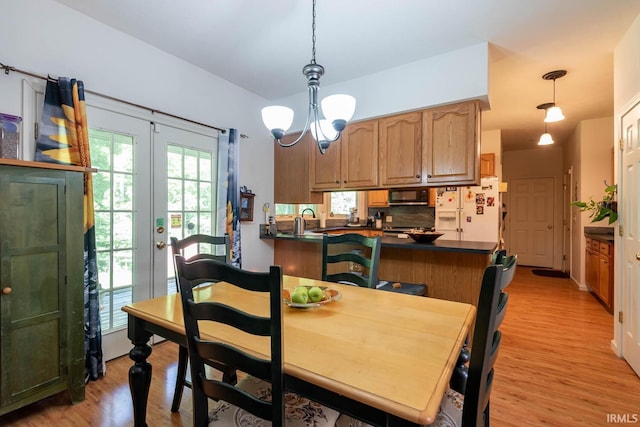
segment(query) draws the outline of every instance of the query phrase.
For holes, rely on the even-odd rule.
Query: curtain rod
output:
[[[168,113],[148,107],[120,99],[97,92],[85,89],[85,92],[100,96],[105,98],[139,108],[151,111],[153,113],[159,113],[174,118],[186,121],[195,124],[214,129],[224,134],[226,133],[226,129],[222,129],[217,127],[181,117],[173,114]],[[15,72],[44,80],[51,80],[56,81],[59,79],[48,76],[47,77],[23,70],[7,65],[0,63],[0,69],[3,69],[5,74],[7,75],[11,72]],[[248,138],[248,136],[244,134],[240,134],[240,138]]]

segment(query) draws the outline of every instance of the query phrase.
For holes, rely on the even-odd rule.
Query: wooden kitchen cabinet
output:
[[[430,184],[465,185],[473,185],[479,183],[480,137],[480,112],[478,102],[472,101],[429,109],[423,112],[422,128],[424,149],[423,154],[423,183]]]
[[[380,156],[379,160],[380,180],[381,185],[390,187],[414,184],[420,184],[422,180],[422,112],[413,112],[379,119],[380,139]]]
[[[83,198],[84,168],[32,162],[1,160],[0,165],[0,278],[2,289],[0,296],[0,415],[68,389],[72,403],[84,400],[84,327]]]
[[[368,191],[367,198],[367,203],[368,207],[389,207],[388,190],[372,190]]]
[[[274,142],[274,202],[285,204],[298,204],[302,203],[315,204],[322,204],[323,193],[311,191],[310,176],[311,150],[317,150],[316,142],[308,131],[301,141],[290,147],[283,147]],[[283,143],[292,143],[301,133],[296,134],[288,135],[283,138]]]
[[[480,160],[480,177],[489,177],[496,176],[495,171],[495,153],[482,153]]]
[[[332,143],[323,156],[317,149],[312,151],[311,188],[316,191],[333,190],[346,190],[372,188],[378,186],[378,120],[372,120],[348,124],[338,141]]]
[[[585,282],[588,287],[598,298],[605,306],[609,312],[612,312],[613,298],[613,266],[614,248],[613,244],[600,241],[590,238],[586,238],[586,243]]]

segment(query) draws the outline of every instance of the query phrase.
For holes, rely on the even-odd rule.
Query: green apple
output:
[[[294,293],[302,293],[306,295],[308,295],[308,288],[305,286],[299,286],[294,289]]]
[[[317,302],[322,300],[324,296],[324,292],[321,288],[317,286],[313,286],[308,290],[308,294],[309,298],[312,302]]]
[[[298,292],[294,292],[291,297],[291,301],[294,303],[303,304],[307,304],[309,299],[308,295],[306,293]]]

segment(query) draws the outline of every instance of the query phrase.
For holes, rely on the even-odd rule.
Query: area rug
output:
[[[564,272],[555,270],[546,270],[534,269],[533,268],[532,273],[536,275],[548,277],[565,278],[566,278],[570,277]]]

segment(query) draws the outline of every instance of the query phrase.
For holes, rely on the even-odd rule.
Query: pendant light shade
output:
[[[321,102],[322,112],[330,124],[336,122],[342,122],[342,127],[336,130],[342,131],[344,129],[344,125],[352,118],[355,111],[355,106],[356,102],[355,98],[349,95],[341,94],[337,94],[324,98]]]
[[[291,127],[293,121],[294,113],[292,109],[282,106],[270,106],[262,109],[262,118],[266,127],[271,130],[275,138],[280,139],[284,136],[285,132]]]
[[[564,119],[565,119],[565,117],[560,107],[556,106],[553,106],[547,110],[544,122],[549,123],[560,121]]]
[[[538,142],[538,145],[549,145],[554,144],[554,141],[550,133],[546,132],[542,134]]]

